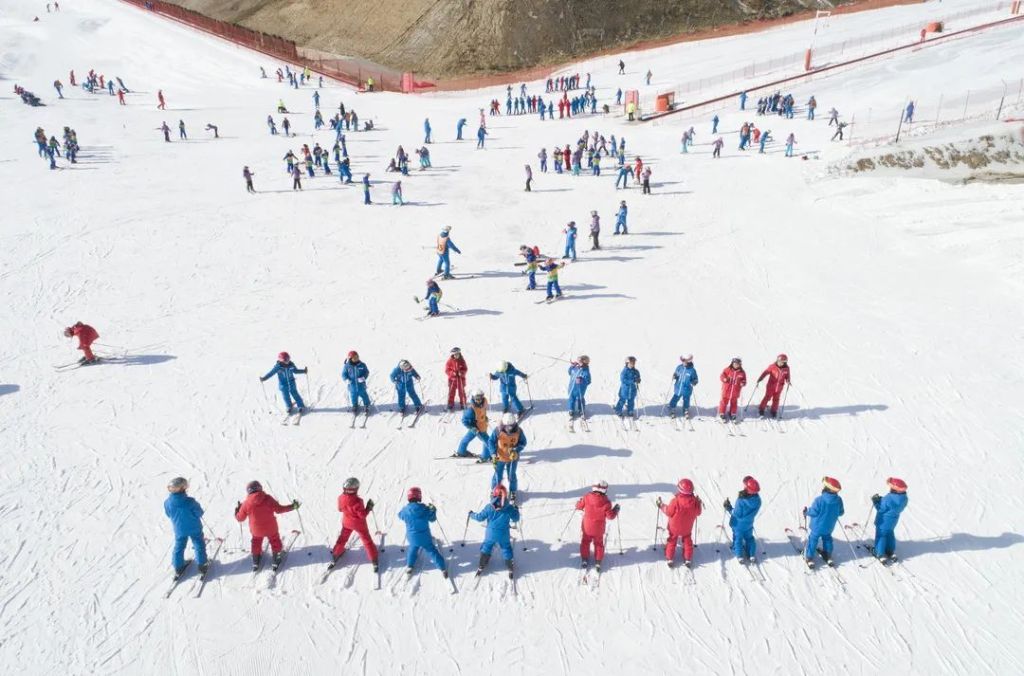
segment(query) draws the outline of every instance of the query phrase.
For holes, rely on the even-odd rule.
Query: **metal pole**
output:
[[[968,107],[970,94],[970,90],[968,90],[965,100],[964,112],[963,113],[962,120],[966,118],[967,111]]]
[[[937,108],[936,117],[936,126],[938,126],[940,118],[941,112],[941,108],[943,100],[943,94],[940,93],[940,97]]]
[[[558,537],[558,542],[563,542],[562,538],[575,516],[577,511],[576,509],[573,509],[568,520],[560,533]]]

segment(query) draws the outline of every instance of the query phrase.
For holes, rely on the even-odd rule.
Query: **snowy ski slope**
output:
[[[312,87],[295,91],[258,75],[281,64],[113,1],[75,0],[58,15],[21,0],[0,5],[0,183],[3,199],[0,257],[0,536],[0,662],[13,674],[581,673],[595,671],[733,674],[1024,673],[1021,490],[1024,389],[1022,277],[1024,199],[1020,187],[892,178],[826,178],[825,166],[849,150],[831,142],[825,110],[871,107],[898,115],[907,97],[1019,79],[1024,36],[1017,26],[886,60],[792,90],[799,104],[816,95],[819,120],[762,120],[734,109],[722,112],[723,158],[710,159],[710,121],[701,119],[691,154],[678,154],[683,121],[633,126],[618,117],[544,121],[534,116],[489,118],[487,149],[452,141],[458,117],[473,140],[479,109],[504,89],[410,97],[360,94],[331,83],[321,91],[325,113],[342,101],[379,129],[347,135],[354,173],[372,173],[375,206],[363,206],[360,190],[319,174],[295,194],[279,158],[306,143],[332,146],[330,131],[312,132]],[[520,472],[526,548],[517,547],[518,596],[495,561],[475,591],[471,580],[482,530],[476,524],[452,554],[458,595],[428,565],[408,584],[402,580],[398,512],[407,486],[422,485],[448,536],[460,543],[465,513],[485,503],[490,469],[437,458],[453,452],[462,428],[441,421],[444,358],[454,344],[465,351],[472,389],[501,358],[527,372],[535,410],[522,424],[530,440]],[[908,481],[910,504],[897,531],[905,564],[887,572],[837,536],[838,570],[807,573],[785,537],[826,473],[843,481],[847,525],[862,522],[889,474]],[[302,534],[273,586],[265,574],[254,580],[231,510],[254,477],[279,499],[302,499]],[[162,506],[169,478],[187,476],[210,529],[227,541],[201,598],[193,575],[165,601],[172,537]],[[734,354],[742,356],[752,382],[781,350],[789,354],[795,385],[778,428],[750,418],[731,431],[713,420],[718,374]],[[607,161],[601,178],[537,172],[537,151],[574,142],[585,129],[627,138],[627,154],[653,166],[653,196],[615,190]],[[344,478],[358,475],[388,537],[380,592],[358,544],[324,585],[318,582],[340,523],[334,506]],[[692,584],[651,549],[657,496],[668,497],[681,476],[691,477],[705,501]],[[623,510],[610,529],[608,567],[597,590],[578,586],[577,522],[557,541],[576,499],[601,478]],[[765,505],[757,522],[766,581],[756,582],[717,543],[723,501],[749,472],[760,480]],[[559,254],[566,221],[581,224],[580,259],[561,272],[565,300],[545,306],[513,266],[520,243]],[[258,382],[282,349],[310,370],[307,402],[315,407],[298,427],[282,427],[276,389]],[[700,55],[704,42],[627,56],[628,75],[617,77],[613,59],[583,65],[606,102],[619,85],[638,86],[646,69],[675,74],[680,53]],[[423,322],[413,301],[434,269],[434,239],[446,223],[461,250],[454,272],[475,277],[443,283],[446,314]],[[428,115],[434,128],[433,169],[404,179],[407,206],[391,207],[385,166],[397,146],[417,148]],[[387,374],[402,357],[416,365],[430,409],[413,430],[398,430]],[[748,62],[751,51],[787,54],[807,23],[705,45],[725,69]],[[699,419],[677,430],[660,413],[679,354],[695,354]],[[353,430],[339,367],[350,348],[366,360],[380,413]],[[63,372],[52,369],[79,356],[60,330],[78,319],[95,325],[105,345],[126,348],[124,361]],[[591,356],[590,433],[565,428],[566,365],[554,358]],[[625,431],[610,413],[623,358],[635,354],[643,377],[639,431]],[[59,137],[64,124],[78,130],[80,164],[50,172],[31,141],[37,125]],[[132,91],[127,104],[67,86],[60,102],[50,85],[70,70],[120,76]],[[774,130],[766,155],[736,150],[736,130],[745,118]],[[866,33],[907,19],[909,8],[848,17]],[[282,97],[297,137],[269,136],[264,121]],[[604,251],[590,252],[584,235],[592,208],[602,215]],[[630,203],[630,236],[612,237],[618,200]],[[16,82],[38,93],[48,106],[30,109],[11,93]],[[165,143],[157,127],[186,122],[190,141]],[[792,131],[809,160],[783,158],[781,140]],[[245,194],[242,165],[253,168],[258,195]],[[522,192],[525,163],[535,170],[534,192]],[[167,95],[168,111],[156,111],[156,90]],[[300,528],[297,517],[285,514],[281,529]],[[218,124],[218,141],[201,128]]]

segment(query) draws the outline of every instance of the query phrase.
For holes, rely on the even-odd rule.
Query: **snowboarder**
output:
[[[434,543],[429,524],[436,521],[436,509],[433,504],[422,505],[422,490],[418,487],[410,487],[407,492],[407,505],[399,512],[398,516],[406,525],[408,548],[406,559],[406,573],[411,576],[420,549],[424,550],[446,579],[448,577],[448,571],[443,557]]]
[[[390,375],[390,381],[395,384],[400,412],[404,415],[406,411],[406,396],[409,396],[418,414],[422,408],[421,401],[415,390],[415,383],[420,380],[420,376],[408,360],[402,359],[392,371]]]
[[[282,351],[278,356],[277,361],[272,369],[265,375],[259,378],[262,383],[275,375],[278,379],[279,390],[285,403],[287,412],[291,413],[295,410],[301,413],[305,412],[305,405],[298,391],[295,379],[295,374],[308,374],[308,368],[300,369],[292,362],[288,352]]]
[[[743,489],[739,492],[735,507],[727,497],[722,506],[730,514],[729,525],[732,530],[732,550],[742,563],[755,562],[757,545],[753,527],[754,521],[761,507],[760,486],[756,479],[748,475],[743,478]]]
[[[764,396],[758,407],[759,415],[764,416],[769,400],[771,401],[770,415],[774,419],[778,413],[780,397],[784,388],[790,385],[791,381],[790,369],[788,365],[788,356],[783,353],[778,355],[776,361],[764,370],[757,380],[758,384],[767,377],[768,379]]]
[[[833,538],[832,534],[839,518],[844,515],[843,499],[839,496],[841,485],[837,479],[827,476],[823,478],[823,487],[821,493],[812,503],[810,508],[804,506],[803,513],[805,519],[810,518],[809,533],[804,558],[808,566],[812,566],[816,551],[828,565],[832,565]],[[821,547],[816,546],[821,542]]]
[[[491,483],[492,489],[501,483],[507,469],[509,479],[510,500],[516,501],[518,483],[517,476],[517,470],[519,457],[527,443],[527,439],[518,423],[519,418],[511,413],[503,413],[500,424],[491,432],[484,454],[477,462],[485,462],[490,461],[494,463],[494,475]]]
[[[246,487],[247,496],[245,501],[236,503],[235,518],[239,523],[248,519],[251,536],[251,551],[254,570],[258,569],[262,555],[264,538],[269,539],[274,565],[279,565],[283,558],[283,544],[280,537],[276,514],[289,512],[300,508],[299,500],[293,500],[290,504],[282,505],[270,495],[264,492],[260,481],[249,481]]]
[[[253,178],[254,174],[247,165],[243,167],[242,174],[246,184],[246,189],[248,193],[254,193],[256,192],[253,185]]]
[[[464,410],[466,403],[465,385],[468,366],[459,347],[453,347],[445,365],[445,369],[448,385],[448,410],[453,410],[455,397],[458,393],[460,410]]]
[[[176,575],[183,573],[186,568],[184,553],[187,541],[191,540],[197,563],[202,574],[206,573],[209,566],[203,532],[202,516],[205,512],[195,499],[186,494],[190,484],[184,477],[176,477],[170,481],[167,487],[169,494],[164,504],[165,513],[172,523],[175,540],[172,556],[172,563]]]
[[[622,200],[620,203],[618,211],[616,215],[616,219],[614,235],[624,234],[628,234],[627,223],[627,219],[628,211],[626,201]]]
[[[487,412],[488,404],[483,390],[477,389],[472,394],[469,407],[464,410],[461,419],[462,424],[467,430],[459,445],[457,450],[453,455],[457,457],[474,457],[468,449],[469,444],[473,439],[478,439],[484,444],[484,454],[486,454],[489,441],[487,434],[488,430],[488,423]]]
[[[581,556],[581,567],[585,569],[589,567],[591,548],[592,543],[597,571],[600,572],[604,555],[606,521],[616,519],[620,509],[619,505],[613,505],[607,497],[608,483],[602,480],[592,486],[591,492],[579,499],[575,506],[576,510],[583,511],[580,552]]]
[[[559,283],[559,270],[565,267],[565,263],[556,263],[554,259],[549,258],[546,264],[539,266],[539,269],[547,273],[547,294],[546,299],[549,301],[556,297],[562,297],[562,292]]]
[[[517,387],[516,376],[521,377],[524,381],[528,381],[528,376],[514,367],[510,362],[500,361],[496,366],[495,371],[489,374],[490,380],[499,380],[503,412],[509,412],[510,406],[515,409],[516,414],[522,415],[524,408],[517,395]]]
[[[627,356],[624,367],[620,373],[620,386],[618,396],[618,400],[614,407],[615,413],[621,417],[624,415],[623,408],[625,405],[625,415],[634,416],[635,407],[635,403],[641,378],[640,372],[635,368],[636,360],[635,356]]]
[[[747,378],[742,366],[742,360],[738,357],[734,357],[731,361],[730,365],[725,368],[720,375],[720,380],[722,384],[721,396],[718,411],[719,417],[723,422],[729,419],[735,421],[738,407],[738,401],[742,388],[747,384]]]
[[[461,255],[461,251],[450,238],[451,226],[443,226],[437,239],[436,248],[438,258],[435,275],[441,275],[443,271],[442,279],[452,279],[451,271],[450,252],[453,251]]]
[[[487,522],[484,539],[481,545],[479,565],[477,575],[481,574],[486,568],[489,562],[493,548],[497,545],[501,548],[504,561],[511,576],[514,566],[514,556],[510,533],[511,523],[519,522],[520,516],[519,510],[514,501],[514,497],[510,499],[503,484],[499,484],[493,488],[490,502],[479,512],[469,511],[468,518],[480,522]]]
[[[342,379],[348,383],[348,389],[354,414],[359,412],[359,403],[361,399],[368,410],[371,405],[367,390],[366,381],[369,375],[369,371],[367,365],[361,361],[357,352],[353,350],[348,353],[342,369]]]
[[[683,402],[683,413],[685,417],[689,418],[690,401],[694,387],[699,383],[698,375],[693,364],[693,354],[680,356],[680,365],[676,367],[672,377],[673,383],[673,394],[668,404],[669,413],[674,418],[676,414],[675,408],[681,398]]]
[[[665,547],[665,557],[670,568],[673,564],[677,542],[681,537],[683,544],[683,562],[685,566],[690,567],[693,557],[693,544],[692,531],[696,519],[702,512],[702,503],[699,497],[695,496],[693,482],[687,478],[683,478],[677,484],[677,494],[671,501],[666,504],[658,496],[657,503],[658,509],[668,517],[667,527],[668,537]]]
[[[875,538],[873,550],[874,556],[883,563],[896,561],[895,555],[896,541],[894,532],[901,514],[907,506],[908,498],[906,494],[907,484],[899,478],[891,477],[886,480],[890,492],[883,497],[877,494],[873,495],[871,499],[876,511],[874,522],[875,529]]]
[[[350,477],[343,483],[343,492],[339,495],[337,503],[339,511],[342,515],[342,530],[331,551],[332,558],[331,569],[335,566],[345,551],[346,546],[352,533],[358,534],[375,572],[379,570],[377,546],[370,534],[367,522],[367,517],[374,507],[374,503],[372,499],[365,502],[358,494],[360,483],[357,478]]]
[[[571,363],[568,369],[569,379],[569,399],[568,404],[570,419],[578,417],[585,417],[586,402],[585,398],[586,392],[591,382],[591,376],[589,368],[590,358],[586,355],[580,355],[577,360]]]
[[[79,342],[77,349],[83,351],[83,357],[80,358],[78,363],[83,364],[92,364],[98,361],[91,349],[91,346],[95,340],[99,338],[98,332],[91,326],[78,321],[74,325],[65,328],[63,333],[65,337],[77,337]]]

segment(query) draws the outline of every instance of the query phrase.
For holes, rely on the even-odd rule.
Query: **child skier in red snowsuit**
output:
[[[722,372],[720,378],[722,385],[721,397],[718,412],[721,419],[725,421],[727,416],[735,421],[738,407],[738,400],[742,389],[747,383],[746,374],[742,367],[742,360],[736,356]]]
[[[768,379],[764,396],[759,405],[759,415],[764,416],[767,405],[771,399],[771,417],[776,417],[778,413],[780,396],[785,388],[791,381],[787,354],[779,354],[775,362],[765,369],[758,379],[758,384],[767,377]]]
[[[72,326],[64,329],[64,337],[77,337],[79,341],[78,349],[83,351],[83,356],[78,363],[93,363],[97,360],[91,349],[91,345],[99,336],[97,332],[94,328],[79,321]]]
[[[450,356],[447,361],[444,369],[448,379],[448,400],[447,405],[449,410],[454,409],[454,402],[456,394],[458,394],[460,409],[464,409],[466,402],[466,395],[465,391],[466,377],[468,366],[458,347],[456,347],[451,350]]]
[[[353,532],[358,534],[369,559],[373,565],[375,573],[378,569],[378,550],[370,534],[367,522],[367,516],[372,511],[374,504],[371,499],[365,503],[358,493],[360,482],[355,477],[345,480],[342,493],[338,498],[338,511],[342,513],[342,530],[332,550],[333,561],[331,567],[335,565],[344,552],[349,539]]]
[[[251,535],[251,550],[254,568],[258,566],[262,554],[264,537],[269,539],[275,564],[281,562],[283,545],[280,537],[276,514],[289,512],[300,507],[298,499],[287,505],[281,505],[275,498],[264,492],[259,481],[252,481],[246,486],[247,496],[246,501],[237,503],[235,514],[236,520],[240,522],[248,519]]]
[[[580,549],[583,568],[587,568],[589,563],[591,544],[593,544],[597,570],[600,571],[604,555],[604,544],[606,521],[616,519],[620,508],[617,504],[613,507],[606,495],[608,485],[606,481],[600,481],[592,487],[592,491],[577,501],[575,509],[583,511],[582,534]]]
[[[693,547],[692,530],[696,519],[702,512],[702,504],[699,498],[694,495],[694,487],[691,480],[684,478],[677,483],[678,494],[668,503],[663,503],[660,496],[657,501],[658,508],[668,517],[668,538],[665,548],[665,556],[669,566],[672,567],[678,539],[683,538],[683,564],[689,567],[693,556]]]

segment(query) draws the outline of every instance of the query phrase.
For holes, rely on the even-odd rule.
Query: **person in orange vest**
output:
[[[518,459],[528,440],[518,424],[519,420],[517,415],[509,412],[504,414],[501,419],[501,424],[492,431],[485,452],[478,462],[492,461],[494,465],[494,474],[491,484],[492,489],[501,484],[506,469],[509,477],[509,497],[512,502],[516,501],[518,483],[517,476]]]
[[[488,404],[482,389],[477,389],[472,394],[469,407],[464,410],[462,417],[462,423],[467,431],[453,456],[463,458],[476,456],[468,450],[469,443],[475,439],[481,439],[486,453],[488,442],[487,432],[488,428],[487,412]]]
[[[450,238],[450,226],[444,226],[441,231],[437,239],[436,247],[438,258],[435,275],[443,274],[441,279],[452,279],[450,257],[450,251],[461,254],[460,250]]]
[[[91,364],[96,363],[98,359],[91,350],[91,345],[99,336],[97,331],[92,327],[79,321],[73,325],[64,329],[64,337],[77,337],[79,341],[78,349],[83,352],[83,356],[79,361],[80,364]]]

